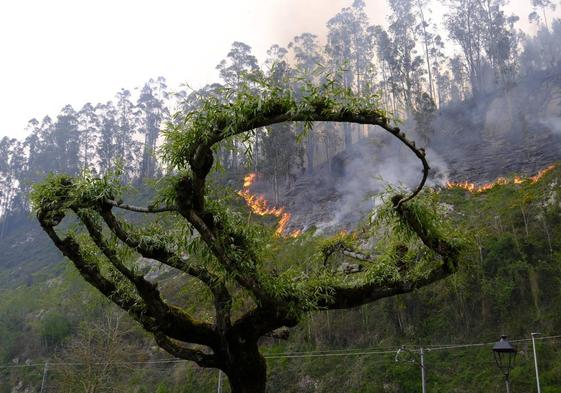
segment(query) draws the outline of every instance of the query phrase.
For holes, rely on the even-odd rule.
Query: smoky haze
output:
[[[298,33],[309,32],[318,35],[324,44],[327,31],[326,22],[344,7],[352,6],[353,0],[265,0],[186,2],[162,1],[156,6],[150,1],[98,1],[92,6],[68,0],[43,1],[33,0],[26,2],[1,2],[0,7],[0,51],[4,60],[0,65],[0,106],[4,108],[0,136],[23,137],[29,132],[25,130],[28,119],[49,115],[53,118],[66,103],[78,108],[89,102],[108,101],[121,88],[132,89],[150,78],[164,75],[173,89],[186,82],[197,88],[217,80],[216,66],[234,40],[248,43],[262,62],[268,48],[275,42],[285,47]],[[388,6],[385,1],[367,0],[365,6],[371,24],[387,25]],[[519,27],[526,31],[534,32],[535,26],[528,25],[527,16],[531,9],[529,1],[516,0],[507,5],[507,9],[521,16]],[[437,24],[441,22],[443,9],[439,2],[433,2],[432,6]]]

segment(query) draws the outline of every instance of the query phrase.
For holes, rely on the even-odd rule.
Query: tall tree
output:
[[[25,156],[23,143],[14,138],[3,137],[0,141],[0,240],[6,235],[7,222],[10,215],[14,214],[17,210],[24,211],[23,199],[23,195],[20,187],[23,181],[22,175],[25,171]]]
[[[78,113],[78,127],[80,143],[81,159],[82,166],[87,169],[91,169],[95,170],[95,144],[96,146],[99,130],[99,120],[92,104],[87,102]]]
[[[262,155],[260,164],[260,168],[272,185],[275,205],[280,202],[280,191],[284,183],[288,183],[291,179],[291,175],[297,168],[301,168],[302,164],[299,159],[301,155],[301,146],[297,145],[294,124],[284,123],[269,126],[260,139],[262,143]],[[265,63],[267,68],[266,75],[268,83],[279,88],[287,89],[294,71],[290,67],[286,58],[288,51],[284,48],[274,44],[267,52],[268,57]],[[254,154],[258,155],[258,149],[254,149]]]
[[[372,63],[373,53],[369,35],[367,31],[368,25],[368,18],[365,11],[365,3],[361,0],[355,0],[351,7],[344,8],[327,22],[328,32],[326,51],[334,71],[342,73],[343,84],[347,89],[352,89],[359,94],[363,93],[369,93],[371,81],[373,74]],[[344,124],[344,142],[347,149],[352,143],[352,129],[350,124]]]
[[[142,160],[142,165],[140,173],[140,178],[150,178],[154,177],[156,169],[156,146],[162,121],[167,115],[167,109],[164,100],[167,96],[165,80],[162,76],[155,80],[152,79],[143,86],[137,104],[140,111],[141,127],[144,138],[144,144]]]
[[[446,17],[446,25],[450,38],[461,47],[468,71],[472,95],[476,96],[483,90],[485,61],[484,56],[484,28],[483,26],[484,18],[479,0],[446,0],[449,7],[449,12]]]
[[[243,42],[235,41],[227,55],[226,59],[223,59],[216,67],[223,82],[225,88],[234,91],[238,89],[245,84],[252,84],[252,80],[260,77],[260,71],[256,57],[252,54],[251,47]],[[239,157],[240,143],[233,137],[230,145],[231,159],[230,163],[232,169],[237,169],[239,165]]]
[[[518,40],[518,35],[514,29],[514,25],[520,18],[514,15],[507,17],[503,8],[506,4],[506,0],[479,0],[479,4],[481,8],[481,13],[484,18],[484,45],[486,56],[494,72],[494,78],[498,85],[503,86],[507,86],[511,84],[514,79],[516,71]]]
[[[227,55],[226,59],[223,59],[216,67],[225,86],[235,90],[252,78],[259,75],[259,69],[256,57],[252,54],[251,47],[243,42],[235,41]]]
[[[541,22],[541,16],[543,17],[543,22],[546,29],[549,30],[549,26],[547,16],[547,11],[552,11],[556,9],[556,3],[552,0],[531,0],[533,8],[532,12],[530,13],[528,17],[531,22],[535,22],[539,24]],[[539,16],[538,9],[541,11],[542,15]]]
[[[296,63],[296,68],[295,72],[298,76],[295,85],[295,89],[297,92],[301,90],[303,84],[310,82],[315,80],[314,71],[321,66],[323,59],[317,36],[310,33],[303,33],[293,38],[295,39],[289,44],[288,48],[292,50]],[[308,130],[306,137],[306,170],[309,175],[314,173],[316,142],[316,134],[314,130]]]
[[[101,174],[105,174],[115,163],[117,156],[118,143],[117,139],[119,131],[119,127],[117,119],[117,111],[112,102],[108,102],[105,104],[98,104],[95,109],[99,119],[99,137],[97,145],[97,155],[99,159],[99,168]]]
[[[135,114],[137,110],[131,100],[131,94],[129,90],[122,89],[117,93],[115,106],[117,112],[116,116],[117,122],[117,127],[114,131],[114,137],[115,151],[113,157],[121,162],[124,170],[124,174],[125,178],[130,179],[138,175],[139,173],[137,157],[139,156],[140,146],[134,138],[139,122]]]
[[[399,86],[398,88],[399,79],[396,72],[398,72],[396,60],[394,56],[395,51],[394,44],[386,30],[381,26],[378,25],[367,28],[373,42],[375,42],[375,53],[379,64],[379,68],[381,72],[381,80],[380,85],[383,95],[385,107],[392,113],[395,118],[398,114],[398,96]]]
[[[52,159],[56,159],[57,167],[57,172],[64,173],[76,174],[81,170],[80,159],[80,133],[78,127],[78,117],[76,112],[70,105],[66,105],[62,110],[53,126],[52,135],[54,145],[54,149]]]
[[[431,60],[431,51],[434,47],[435,35],[430,30],[431,24],[429,4],[429,0],[414,0],[413,4],[415,8],[416,25],[417,35],[421,37],[424,54],[425,56],[426,68],[428,76],[428,89],[431,100],[435,101],[435,90],[433,84],[433,66]]]

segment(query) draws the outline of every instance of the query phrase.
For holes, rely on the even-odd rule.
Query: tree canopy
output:
[[[118,173],[112,172],[100,178],[87,173],[80,176],[51,175],[34,187],[31,200],[39,222],[54,243],[74,264],[83,278],[129,314],[154,336],[159,346],[178,358],[191,360],[203,367],[219,368],[227,374],[233,392],[265,392],[266,366],[258,347],[258,340],[282,327],[295,327],[304,313],[317,310],[355,307],[382,298],[409,292],[450,275],[458,267],[461,242],[443,218],[433,192],[422,192],[429,170],[424,150],[416,147],[380,108],[379,98],[376,94],[359,96],[333,78],[323,78],[328,81],[320,85],[309,82],[301,84],[298,92],[260,80],[222,91],[226,102],[213,96],[207,97],[197,111],[177,114],[167,126],[161,156],[169,174],[159,181],[157,198],[147,207],[125,204],[126,189],[120,184]],[[308,261],[292,260],[281,251],[291,240],[276,237],[267,227],[249,222],[241,210],[218,193],[208,180],[219,144],[229,138],[237,138],[239,144],[250,144],[254,129],[284,122],[303,122],[309,130],[316,121],[354,123],[378,126],[398,138],[423,164],[420,184],[409,194],[397,192],[387,197],[385,206],[370,218],[380,226],[368,225],[367,238],[376,238],[380,246],[375,250],[366,248],[364,239],[352,234],[340,234],[324,240],[309,234],[302,240],[292,240],[291,247],[316,245]],[[138,264],[138,257],[153,260],[187,274],[191,279],[186,282],[193,291],[205,289],[211,299],[208,305],[175,305],[162,294],[156,283],[146,278]],[[361,267],[352,273],[326,267],[332,258],[356,260]],[[144,219],[145,224],[133,224],[116,209],[157,217]],[[65,225],[55,230],[67,215],[74,218],[83,230]],[[213,310],[211,317],[200,311],[207,306]]]

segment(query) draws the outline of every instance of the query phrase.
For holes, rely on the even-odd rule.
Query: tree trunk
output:
[[[231,393],[265,393],[266,389],[266,381],[267,375],[266,362],[263,356],[259,353],[257,343],[245,343],[236,348],[230,347],[230,352],[226,374],[231,388]]]

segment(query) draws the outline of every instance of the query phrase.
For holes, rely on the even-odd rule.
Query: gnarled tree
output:
[[[435,203],[419,203],[429,168],[423,149],[418,148],[379,110],[378,96],[358,97],[330,82],[320,86],[309,84],[297,95],[290,90],[268,86],[259,90],[241,88],[224,103],[210,97],[197,111],[179,116],[167,128],[161,155],[171,174],[164,179],[157,200],[146,208],[122,202],[122,190],[115,175],[97,179],[87,175],[76,177],[52,175],[35,187],[32,198],[36,213],[42,227],[65,256],[71,260],[85,280],[138,321],[144,329],[153,334],[158,345],[174,356],[196,362],[199,366],[221,369],[228,377],[232,393],[263,393],[266,385],[266,363],[259,349],[259,339],[284,327],[294,327],[309,311],[351,308],[384,298],[413,291],[452,274],[458,265],[459,245],[439,226],[442,221],[432,208]],[[345,122],[378,126],[400,140],[422,163],[422,177],[419,186],[408,195],[393,195],[379,216],[388,218],[401,235],[393,240],[377,233],[381,245],[387,245],[385,255],[360,248],[361,242],[352,236],[339,235],[322,242],[311,236],[304,236],[309,242],[320,243],[316,259],[286,260],[271,243],[285,242],[296,248],[305,241],[278,238],[263,225],[253,224],[232,206],[213,196],[208,181],[218,144],[228,138],[249,138],[252,130],[278,123],[300,121],[309,126],[315,121]],[[191,287],[202,287],[209,295],[209,304],[186,307],[172,304],[162,293],[155,282],[148,280],[136,266],[138,256],[159,262],[191,277],[186,283]],[[135,213],[161,217],[155,224],[134,224],[115,212],[123,210],[129,216]],[[334,258],[359,260],[360,268],[350,270],[325,268]],[[54,229],[69,215],[82,224],[82,231]],[[197,307],[213,311],[206,321],[197,314]]]

